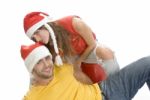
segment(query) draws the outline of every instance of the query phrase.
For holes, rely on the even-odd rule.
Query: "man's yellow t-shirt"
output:
[[[76,80],[73,75],[73,69],[71,65],[65,64],[61,67],[55,67],[54,72],[54,78],[48,85],[44,86],[32,86],[29,91],[26,95],[25,97],[24,95],[24,100],[102,100],[101,93],[100,89],[99,88],[98,84],[88,85],[82,83]]]

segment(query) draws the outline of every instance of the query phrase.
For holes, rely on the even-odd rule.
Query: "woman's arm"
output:
[[[74,17],[73,20],[73,26],[76,32],[78,32],[80,36],[84,39],[87,44],[87,48],[85,50],[80,56],[77,60],[77,63],[75,64],[79,64],[79,67],[81,63],[85,58],[86,60],[86,58],[90,53],[96,46],[96,44],[95,40],[93,36],[92,30],[87,26],[89,25],[87,25],[79,18]]]
[[[93,84],[92,80],[84,73],[83,73],[81,68],[79,67],[74,67],[73,65],[74,71],[74,76],[76,79],[77,80],[82,83],[87,84]]]

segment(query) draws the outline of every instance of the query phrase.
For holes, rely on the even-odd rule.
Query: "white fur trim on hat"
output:
[[[28,29],[26,33],[29,38],[31,38],[35,31],[39,28],[46,23],[50,21],[51,20],[47,18],[43,18],[42,20],[35,24],[31,27]]]
[[[32,73],[32,71],[36,63],[41,59],[47,56],[48,56],[52,57],[49,51],[46,47],[42,46],[36,48],[26,57],[25,61],[25,65],[26,65],[29,72]]]

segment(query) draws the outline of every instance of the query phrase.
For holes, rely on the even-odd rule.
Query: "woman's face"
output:
[[[36,30],[34,34],[31,39],[36,42],[41,42],[45,44],[47,44],[49,41],[49,35],[50,35],[49,31],[44,28],[42,28],[37,30]]]

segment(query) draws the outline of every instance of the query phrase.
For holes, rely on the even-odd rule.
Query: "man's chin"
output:
[[[50,75],[43,75],[43,78],[47,79],[52,78],[55,76],[52,74]]]

